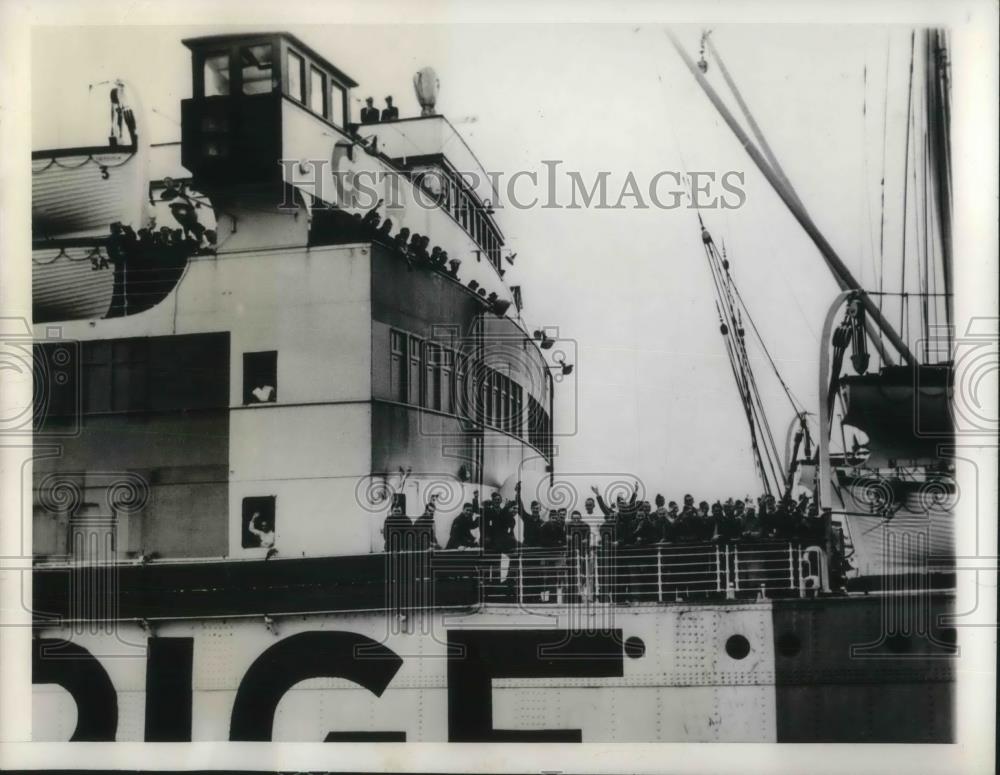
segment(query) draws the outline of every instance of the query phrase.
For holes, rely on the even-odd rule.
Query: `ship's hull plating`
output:
[[[91,622],[38,627],[35,643],[34,739],[176,740],[573,741],[950,742],[953,738],[954,638],[942,617],[952,609],[950,595],[911,595],[610,607],[461,605],[398,616],[384,610],[119,622],[116,626]]]

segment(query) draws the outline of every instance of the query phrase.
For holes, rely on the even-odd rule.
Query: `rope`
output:
[[[89,153],[83,161],[75,165],[69,165],[61,163],[57,157],[52,157],[46,165],[38,169],[32,169],[32,175],[40,174],[55,166],[65,170],[73,170],[80,169],[87,164],[92,162],[100,168],[113,169],[121,167],[128,163],[137,153],[132,150],[125,159],[118,163],[102,162],[93,155]],[[109,154],[115,151],[108,151]]]
[[[95,247],[88,252],[80,256],[74,258],[65,248],[60,248],[57,254],[48,260],[32,257],[32,263],[38,265],[49,265],[61,258],[65,258],[69,261],[74,262],[81,262],[89,260],[93,258],[100,258],[105,256],[100,247]]]

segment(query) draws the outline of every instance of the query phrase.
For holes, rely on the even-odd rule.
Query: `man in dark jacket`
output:
[[[404,514],[401,506],[394,503],[383,524],[382,532],[385,542],[385,551],[399,550],[405,540],[405,534],[413,525],[409,518]]]
[[[393,121],[399,119],[399,113],[398,108],[393,105],[393,98],[391,95],[385,97],[386,107],[382,110],[381,117],[381,122]]]
[[[565,546],[566,542],[566,530],[565,523],[561,520],[558,512],[555,508],[549,511],[548,519],[542,524],[540,532],[541,546],[548,549],[561,548]]]
[[[367,97],[365,101],[365,105],[361,110],[361,124],[375,124],[379,123],[379,110],[373,106],[373,97]]]
[[[466,502],[461,513],[456,516],[451,525],[449,540],[446,549],[454,549],[473,548],[479,546],[471,531],[480,526],[480,520],[475,514],[473,504]]]
[[[661,539],[662,531],[655,518],[648,502],[643,501],[640,505],[634,527],[631,543],[637,546],[643,546],[658,543]]]
[[[517,512],[522,521],[522,546],[526,548],[538,547],[540,543],[540,532],[543,523],[540,512],[540,503],[536,500],[531,501],[530,511],[524,510],[521,495],[521,485],[519,481],[515,487]]]
[[[577,551],[585,551],[590,547],[591,533],[590,525],[582,520],[582,514],[578,510],[574,510],[571,515],[569,522],[565,525],[567,543]]]
[[[482,520],[483,528],[482,535],[484,549],[488,552],[497,552],[509,554],[516,548],[516,541],[514,537],[515,519],[514,513],[516,507],[514,502],[503,503],[500,493],[494,491],[489,502],[482,507]]]
[[[426,504],[424,513],[414,522],[414,531],[419,548],[428,548],[441,549],[436,537],[436,528],[435,521],[436,505],[433,500]]]

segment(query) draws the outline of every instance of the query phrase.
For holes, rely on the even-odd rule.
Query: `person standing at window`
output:
[[[257,537],[260,548],[273,549],[275,540],[274,528],[263,515],[256,511],[249,522],[248,529],[251,534]]]

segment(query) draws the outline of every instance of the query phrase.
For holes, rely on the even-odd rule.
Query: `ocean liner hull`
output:
[[[229,614],[120,622],[112,626],[69,623],[37,628],[33,707],[35,740],[165,740],[605,742],[951,742],[954,733],[950,708],[954,692],[953,631],[941,626],[952,602],[949,596],[822,598],[608,607],[482,605],[453,594],[449,605],[407,614],[367,609],[281,615],[255,614],[250,592]],[[902,605],[922,608],[927,629],[900,631],[893,626]],[[350,596],[331,594],[330,605],[352,607]]]

